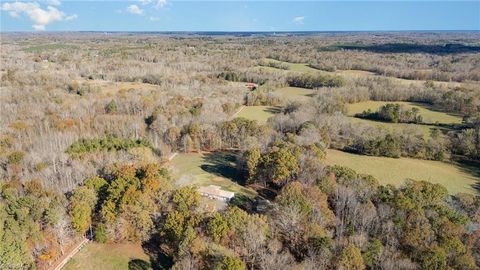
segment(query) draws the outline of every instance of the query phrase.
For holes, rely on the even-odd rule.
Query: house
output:
[[[251,90],[252,90],[252,91],[257,89],[258,87],[258,85],[254,83],[246,83],[246,84],[245,86]]]
[[[208,197],[208,198],[222,201],[229,201],[234,197],[235,193],[227,191],[221,190],[221,187],[214,185],[210,185],[208,186],[203,186],[198,188],[198,192],[203,196]]]

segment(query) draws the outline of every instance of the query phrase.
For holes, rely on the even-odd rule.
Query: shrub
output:
[[[105,109],[106,113],[111,114],[111,113],[115,113],[117,110],[117,106],[115,101],[113,100],[112,100],[106,105]]]
[[[310,88],[310,89],[322,87],[340,87],[345,85],[346,83],[343,77],[318,74],[304,74],[298,75],[290,76],[287,80],[288,85],[293,87]]]
[[[242,270],[246,269],[246,265],[245,264],[241,259],[237,257],[227,256],[223,256],[223,258],[216,264],[215,269],[216,270]]]
[[[147,75],[146,75],[140,80],[144,83],[146,83],[156,85],[160,85],[162,84],[162,80],[161,76],[157,75],[149,74]]]
[[[95,241],[101,243],[105,243],[107,240],[106,228],[105,224],[101,223],[99,224],[98,224],[95,230],[95,234],[94,239]]]
[[[415,107],[409,109],[404,106],[399,105],[401,104],[388,103],[383,106],[376,112],[372,112],[370,109],[361,113],[355,115],[356,117],[361,118],[377,120],[396,123],[422,123],[423,120],[421,115],[419,115],[419,109]]]
[[[8,163],[11,164],[20,164],[23,159],[25,154],[23,152],[19,151],[13,151],[8,157]]]
[[[261,66],[263,66],[275,68],[284,70],[288,70],[289,68],[289,66],[285,63],[284,63],[277,61],[260,61],[259,64]]]
[[[118,138],[111,136],[107,136],[106,138],[96,139],[82,139],[74,143],[66,150],[66,154],[75,155],[92,152],[105,151],[117,151],[126,150],[137,147],[144,147],[153,148],[151,144],[147,140],[143,139],[130,139]]]
[[[388,157],[399,158],[401,154],[400,142],[399,138],[395,137],[388,133],[384,138],[380,138],[368,140],[361,140],[356,143],[353,147],[356,152],[367,155],[378,156],[384,156]]]

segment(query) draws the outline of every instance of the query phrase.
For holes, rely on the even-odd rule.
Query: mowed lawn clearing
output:
[[[149,263],[149,257],[144,252],[140,244],[102,244],[90,242],[69,261],[63,269],[66,270],[89,270],[93,269],[104,270],[118,270],[141,269],[139,268],[132,268],[136,265]]]
[[[478,187],[480,184],[480,168],[461,166],[443,162],[404,158],[394,159],[396,158],[378,157],[360,155],[329,149],[327,152],[326,160],[328,164],[334,164],[348,167],[360,173],[369,174],[378,179],[381,184],[391,184],[397,186],[401,185],[406,179],[422,180],[440,184],[446,187],[450,194],[455,194],[461,192],[475,194],[479,195]]]
[[[288,70],[281,69],[273,67],[263,66],[259,66],[255,67],[261,70],[273,72],[285,72],[289,71],[304,72],[319,72],[324,74],[333,75],[338,75],[350,79],[362,78],[371,77],[376,77],[387,78],[393,80],[393,81],[402,85],[409,85],[413,84],[418,86],[425,84],[426,80],[413,80],[381,75],[377,74],[373,72],[361,70],[345,70],[327,71],[314,68],[305,63],[294,63],[279,61],[274,59],[266,58],[265,61],[268,62],[274,62],[283,64],[288,66]],[[451,87],[451,88],[464,86],[475,87],[479,86],[479,82],[456,82],[438,81],[434,81],[435,85],[438,85],[444,87]]]
[[[303,101],[307,100],[312,97],[317,93],[315,90],[302,88],[294,87],[284,87],[275,90],[275,93],[278,93],[284,97],[289,100],[296,101]]]
[[[380,101],[366,101],[364,102],[354,103],[347,106],[348,111],[348,115],[353,116],[358,113],[360,113],[369,109],[372,111],[377,111],[381,107],[388,103],[399,104],[406,106],[408,108],[415,108],[419,109],[419,113],[423,118],[423,122],[432,124],[437,122],[443,124],[458,124],[462,123],[462,117],[457,115],[450,114],[433,110],[428,104],[424,104],[411,102],[404,102],[394,101],[390,102]]]
[[[101,93],[108,96],[113,96],[123,91],[137,90],[146,91],[155,91],[159,89],[159,86],[147,83],[137,82],[116,82],[100,80],[88,80],[83,82],[84,83],[100,90]]]
[[[242,117],[251,120],[255,120],[262,123],[266,122],[267,120],[280,110],[278,107],[272,106],[245,106],[241,111],[236,114],[236,117]]]
[[[367,119],[363,119],[354,117],[349,117],[352,122],[355,123],[372,125],[383,128],[391,130],[399,130],[397,129],[406,130],[411,130],[413,131],[417,130],[422,133],[425,139],[429,137],[430,137],[431,133],[434,129],[444,130],[448,130],[447,128],[430,125],[409,124],[407,123],[393,123],[377,121]]]
[[[249,196],[254,196],[255,192],[252,190],[244,187],[238,183],[242,177],[238,174],[235,163],[236,159],[236,153],[232,152],[206,152],[204,153],[180,153],[173,158],[172,163],[173,174],[176,180],[176,185],[181,186],[192,185],[201,186],[216,185],[221,187],[225,190]]]
[[[306,72],[319,72],[320,70],[313,68],[309,66],[305,63],[294,63],[279,61],[274,59],[266,58],[265,61],[268,62],[272,62],[282,64],[286,66],[287,66],[289,71]]]

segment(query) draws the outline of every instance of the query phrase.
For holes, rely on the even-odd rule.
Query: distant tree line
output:
[[[419,115],[419,109],[415,107],[407,108],[398,104],[389,103],[382,106],[376,112],[372,112],[370,109],[361,113],[355,114],[355,117],[382,121],[396,123],[422,123],[423,119],[421,115]]]
[[[312,89],[322,87],[339,87],[344,86],[346,82],[342,77],[338,76],[334,76],[318,74],[302,74],[298,75],[292,75],[287,78],[287,83],[289,86],[296,87],[307,88]]]

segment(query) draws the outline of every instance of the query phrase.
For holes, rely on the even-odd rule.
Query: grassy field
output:
[[[235,116],[238,117],[243,117],[252,120],[256,120],[259,122],[265,122],[276,113],[278,112],[279,108],[271,106],[246,106]]]
[[[37,53],[50,50],[54,50],[71,49],[75,49],[78,47],[76,46],[67,44],[53,43],[51,44],[45,44],[32,46],[25,48],[24,47],[24,51],[33,53]]]
[[[137,82],[115,82],[100,80],[89,80],[83,82],[100,90],[102,94],[109,96],[115,95],[123,91],[128,91],[131,89],[145,91],[151,91],[158,90],[158,86],[152,84]]]
[[[210,153],[179,153],[172,161],[173,174],[177,180],[176,184],[179,186],[192,185],[202,186],[217,185],[226,190],[250,196],[256,194],[250,189],[246,188],[235,182],[240,178],[235,167],[236,154],[232,152],[214,152]]]
[[[401,129],[403,130],[407,129],[418,130],[424,135],[424,138],[428,138],[433,130],[435,129],[444,130],[448,130],[448,129],[441,127],[429,125],[408,124],[406,123],[392,123],[376,121],[372,120],[364,119],[353,117],[349,117],[352,122],[355,123],[360,123],[372,125],[380,127],[391,130],[397,129]]]
[[[273,67],[262,66],[256,68],[262,69],[266,71],[277,72],[295,71],[300,72],[320,72],[325,74],[334,75],[339,75],[349,79],[365,77],[379,77],[388,78],[400,84],[405,85],[421,85],[425,83],[425,80],[411,80],[393,77],[379,75],[373,72],[366,71],[360,70],[337,70],[333,72],[316,69],[308,66],[308,64],[302,63],[293,63],[285,62],[267,58],[266,61],[282,63],[290,68],[287,70],[278,69]],[[435,85],[440,85],[446,87],[459,87],[464,85],[479,86],[479,82],[453,82],[435,81]]]
[[[338,70],[334,72],[337,75],[341,75],[346,77],[359,78],[364,77],[375,76],[376,74],[372,72],[360,70]]]
[[[359,173],[371,174],[379,180],[381,184],[401,185],[405,179],[423,180],[440,184],[446,187],[451,194],[462,192],[475,194],[479,194],[480,192],[473,187],[480,185],[480,168],[460,166],[443,162],[422,160],[407,158],[402,158],[396,159],[392,158],[367,156],[348,153],[336,150],[327,150],[327,163],[332,164],[336,164],[349,167],[355,170]]]
[[[388,103],[393,103],[400,104],[404,105],[409,108],[414,107],[419,109],[419,113],[423,118],[423,123],[437,123],[435,122],[446,124],[457,124],[462,123],[462,117],[446,113],[433,110],[427,104],[423,104],[410,102],[398,102],[370,101],[348,104],[348,115],[352,116],[356,114],[356,113],[360,113],[369,109],[373,111],[377,110],[382,106]]]
[[[266,61],[271,62],[281,63],[287,66],[288,66],[288,70],[292,71],[303,72],[319,72],[320,70],[309,67],[308,64],[302,63],[293,63],[280,61],[273,59],[267,58]]]
[[[280,94],[284,97],[290,100],[296,100],[300,101],[307,100],[311,97],[316,94],[315,90],[308,89],[295,87],[286,87],[275,90],[275,92]]]
[[[66,270],[89,270],[93,269],[102,270],[122,270],[137,269],[132,267],[132,264],[145,262],[149,262],[149,257],[144,252],[140,244],[107,244],[89,243],[78,253],[71,259],[63,269]]]

